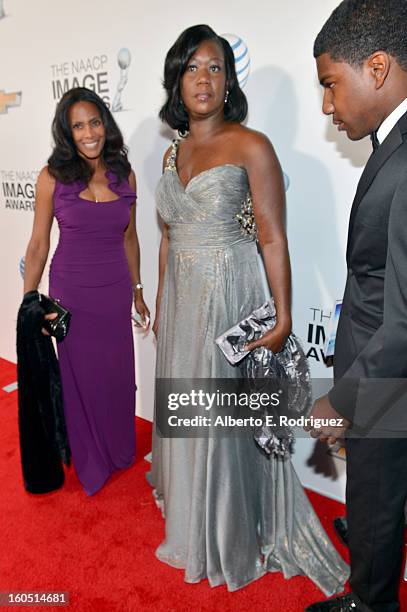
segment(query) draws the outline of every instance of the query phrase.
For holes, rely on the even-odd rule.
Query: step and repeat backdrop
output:
[[[71,0],[68,4],[59,0],[0,0],[0,143],[0,255],[1,295],[0,356],[15,362],[15,336],[16,314],[21,301],[25,251],[33,221],[36,180],[50,153],[52,144],[50,128],[57,101],[69,88],[80,85],[95,90],[111,109],[123,132],[138,183],[137,224],[142,256],[142,274],[146,300],[153,311],[156,289],[160,232],[155,209],[154,190],[161,173],[162,157],[173,135],[156,117],[163,99],[162,80],[165,54],[183,28],[205,22],[230,40],[235,53],[238,73],[249,103],[248,125],[267,134],[272,141],[283,166],[287,190],[287,223],[293,274],[293,315],[295,332],[302,338],[314,378],[332,380],[332,369],[325,364],[324,344],[333,303],[342,295],[345,276],[345,247],[348,216],[356,185],[369,152],[370,142],[350,143],[321,112],[322,93],[318,84],[312,52],[313,40],[338,0],[314,0],[305,8],[303,0],[258,0],[252,7],[242,0],[207,0],[203,3],[122,0]],[[342,500],[344,491],[344,456],[327,452],[326,446],[301,438],[296,444],[294,463],[304,485]],[[136,333],[137,414],[152,419],[155,343],[152,334]],[[54,222],[50,257],[58,239],[58,230]],[[47,292],[47,268],[40,289]]]

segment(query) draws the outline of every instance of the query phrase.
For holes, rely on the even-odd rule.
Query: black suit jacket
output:
[[[365,425],[374,414],[382,414],[397,403],[405,389],[401,381],[383,383],[383,379],[407,379],[407,112],[398,122],[377,150],[371,155],[360,179],[350,216],[347,251],[348,274],[337,334],[334,359],[335,384],[329,394],[331,403],[338,412],[358,424]]]

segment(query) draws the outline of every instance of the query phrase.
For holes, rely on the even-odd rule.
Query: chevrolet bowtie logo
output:
[[[9,107],[21,106],[22,92],[7,93],[3,90],[0,90],[0,114],[4,114],[8,112]]]

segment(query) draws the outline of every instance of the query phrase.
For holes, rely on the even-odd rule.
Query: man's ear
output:
[[[366,60],[367,66],[372,75],[375,80],[375,85],[376,89],[380,89],[384,84],[389,72],[391,63],[391,59],[388,53],[383,51],[376,51]]]

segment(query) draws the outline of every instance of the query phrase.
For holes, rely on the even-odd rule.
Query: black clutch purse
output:
[[[66,337],[68,332],[71,318],[71,314],[69,310],[62,306],[59,300],[39,293],[39,300],[41,305],[44,310],[45,314],[56,313],[57,317],[52,320],[46,320],[43,325],[46,330],[59,341]]]

